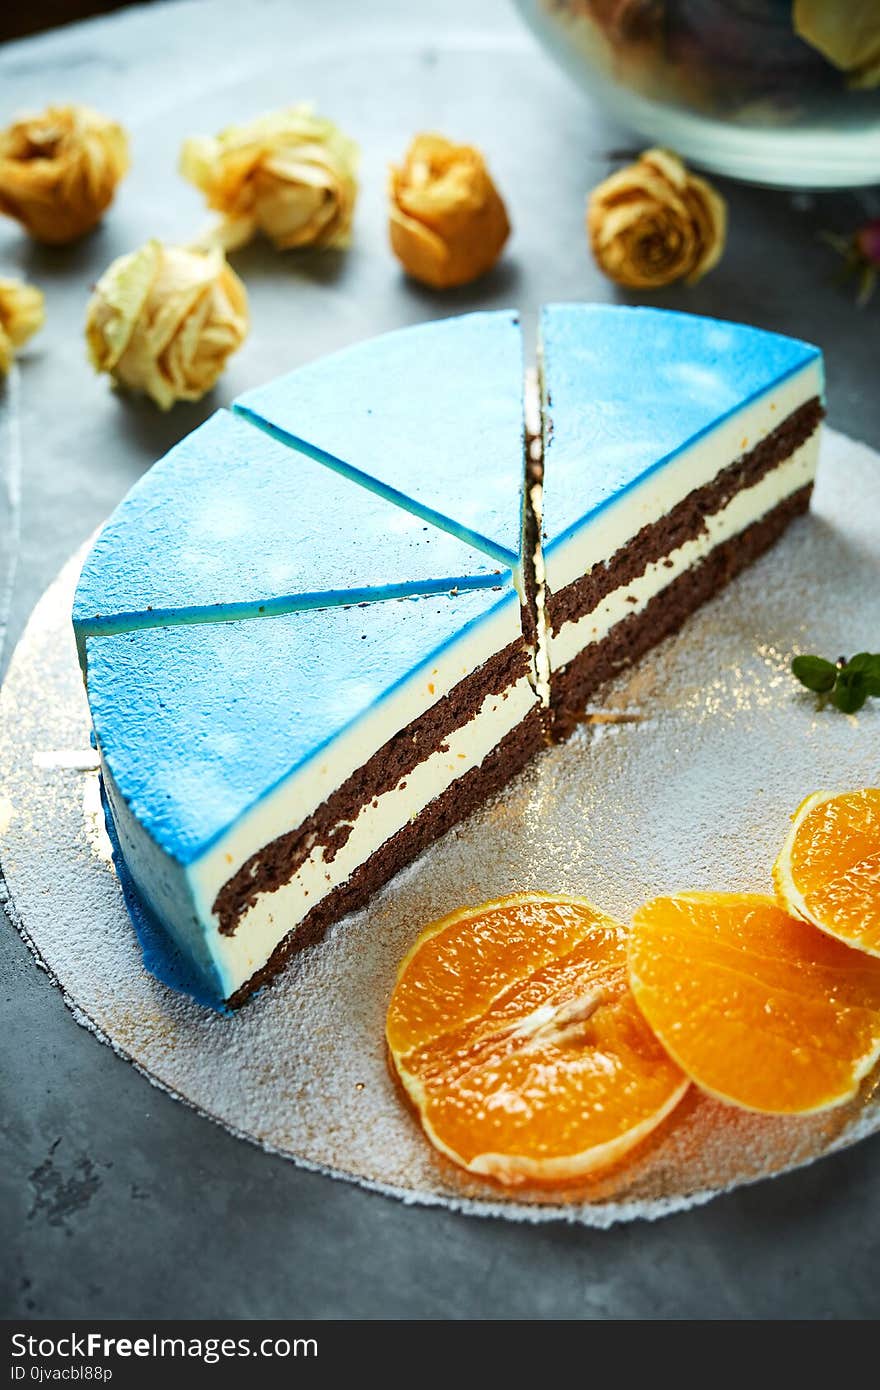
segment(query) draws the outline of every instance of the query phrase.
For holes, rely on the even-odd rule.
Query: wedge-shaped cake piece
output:
[[[201,976],[203,991],[215,1000],[238,1002],[276,970],[290,951],[317,938],[328,924],[358,906],[431,841],[505,783],[541,744],[542,720],[530,678],[531,657],[522,636],[519,598],[510,582],[503,588],[300,611],[274,617],[146,629],[87,638],[89,698],[108,798],[124,860],[143,902]]]
[[[595,687],[681,625],[685,617],[777,539],[792,518],[807,508],[816,468],[823,393],[823,370],[820,350],[803,342],[737,324],[653,309],[573,304],[547,307],[543,312],[540,351],[544,420],[542,523],[552,702],[556,732],[565,733]]]
[[[310,364],[242,396],[234,409],[323,463],[371,487],[426,520],[450,531],[518,573],[520,564],[523,517],[523,357],[518,317],[512,312],[481,312],[413,326],[367,341]]]
[[[182,621],[209,621],[412,594],[497,585],[509,572],[485,553],[281,443],[223,409],[179,443],[141,478],[109,519],[85,561],[75,598],[73,618],[80,648],[88,635]]]

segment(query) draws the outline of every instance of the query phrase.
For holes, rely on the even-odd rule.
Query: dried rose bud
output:
[[[228,357],[244,342],[249,326],[246,294],[241,281],[228,265],[221,249],[197,250],[164,245],[153,239],[137,251],[114,260],[99,282],[87,308],[86,336],[89,355],[96,370],[108,373],[116,384],[147,394],[164,410],[178,400],[197,400],[212,388],[223,371]]]
[[[601,270],[618,284],[637,289],[657,288],[681,279],[692,285],[715,266],[723,253],[726,235],[726,204],[708,182],[692,174],[677,156],[662,149],[645,150],[637,162],[612,175],[592,191],[588,202],[587,229],[593,254]]]
[[[223,215],[218,238],[229,249],[244,245],[260,230],[280,249],[338,247],[348,245],[357,193],[357,146],[331,122],[314,114],[309,104],[301,104],[222,131],[216,138],[192,137],[183,143],[180,172],[203,192],[210,207]]]
[[[45,319],[44,296],[40,290],[19,280],[10,278],[0,278],[0,376],[8,372],[16,352],[42,325]]]
[[[390,239],[394,253],[412,277],[432,287],[442,289],[470,283],[493,267],[509,235],[510,227],[504,203],[496,189],[480,152],[473,147],[455,145],[439,135],[423,134],[414,138],[402,166],[391,169],[390,198]]]
[[[121,126],[88,107],[80,105],[49,106],[43,113],[20,119],[0,133],[0,211],[18,220],[35,239],[48,244],[65,244],[83,235],[97,224],[114,197],[116,186],[129,166],[127,135]]]

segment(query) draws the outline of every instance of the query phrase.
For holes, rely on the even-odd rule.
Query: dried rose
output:
[[[801,38],[820,52],[836,67],[847,74],[850,86],[857,88],[871,88],[880,84],[880,8],[876,0],[850,0],[844,4],[834,4],[827,0],[794,0],[793,11],[794,28]]]
[[[197,400],[215,385],[230,355],[244,342],[249,326],[246,291],[218,248],[199,250],[168,246],[152,239],[137,251],[114,260],[97,285],[87,309],[86,336],[89,355],[97,371],[109,373],[115,383],[147,394],[164,410],[178,400]]]
[[[50,106],[43,113],[20,119],[0,133],[0,211],[18,220],[35,239],[50,244],[63,244],[77,239],[96,225],[114,197],[116,186],[129,167],[127,136],[121,126],[91,108],[81,105]]]
[[[0,375],[5,375],[11,366],[15,353],[42,325],[45,318],[44,297],[41,291],[19,280],[10,278],[0,278]]]
[[[506,208],[490,176],[481,153],[473,147],[453,144],[438,134],[420,134],[413,140],[401,167],[392,167],[390,189],[390,236],[392,249],[410,276],[432,287],[442,289],[469,283],[489,270],[498,258],[510,231]]]
[[[621,285],[641,289],[656,288],[680,279],[692,285],[715,266],[723,253],[726,234],[726,204],[708,182],[692,174],[677,156],[660,148],[645,151],[637,162],[610,176],[593,190],[588,201],[587,230],[593,254],[602,272]]]
[[[228,128],[215,138],[194,136],[183,143],[180,172],[203,192],[210,207],[223,215],[218,237],[228,250],[246,244],[259,229],[270,238],[278,249],[338,247],[348,245],[357,192],[358,147],[331,122],[316,115],[307,103],[257,118],[246,125]]]
[[[844,271],[859,276],[859,289],[857,301],[861,307],[867,304],[874,291],[880,271],[880,218],[875,218],[862,226],[850,238],[833,233],[824,233],[824,239],[845,259]]]

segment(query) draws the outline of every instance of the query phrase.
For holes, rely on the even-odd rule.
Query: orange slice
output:
[[[635,914],[628,947],[630,982],[638,1006],[664,1046],[691,1079],[709,1094],[749,1110],[782,1114],[807,1113],[837,1105],[851,1097],[880,1054],[880,962],[854,951],[786,913],[769,896],[714,893],[691,893],[654,899]]]
[[[863,951],[880,956],[880,788],[870,788],[838,794],[817,792],[803,801],[792,818],[792,827],[773,869],[773,878],[778,900],[790,914],[800,916],[831,935]]]
[[[459,911],[425,928],[402,964],[388,1010],[386,1036],[393,1064],[432,1144],[462,1167],[506,1184],[567,1182],[612,1163],[648,1135],[679,1102],[689,1083],[656,1041],[636,1008],[626,978],[625,929],[583,900],[545,895],[517,895]]]

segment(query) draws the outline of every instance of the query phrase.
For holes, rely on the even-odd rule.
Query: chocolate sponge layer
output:
[[[577,657],[552,675],[551,730],[556,739],[566,738],[578,724],[586,701],[604,682],[639,659],[647,650],[678,630],[691,613],[720,590],[779,538],[791,521],[808,509],[812,484],[787,497],[763,517],[710,552],[700,563],[693,565],[652,598],[643,610],[618,622],[602,640],[586,647]]]
[[[399,831],[358,867],[348,880],[330,893],[281,941],[266,964],[227,1001],[233,1007],[237,1007],[278,972],[292,954],[318,941],[333,922],[365,905],[374,893],[429,845],[503,787],[529,760],[544,743],[544,724],[542,711],[536,706],[496,747],[479,766],[468,771],[425,807],[421,814]]]

